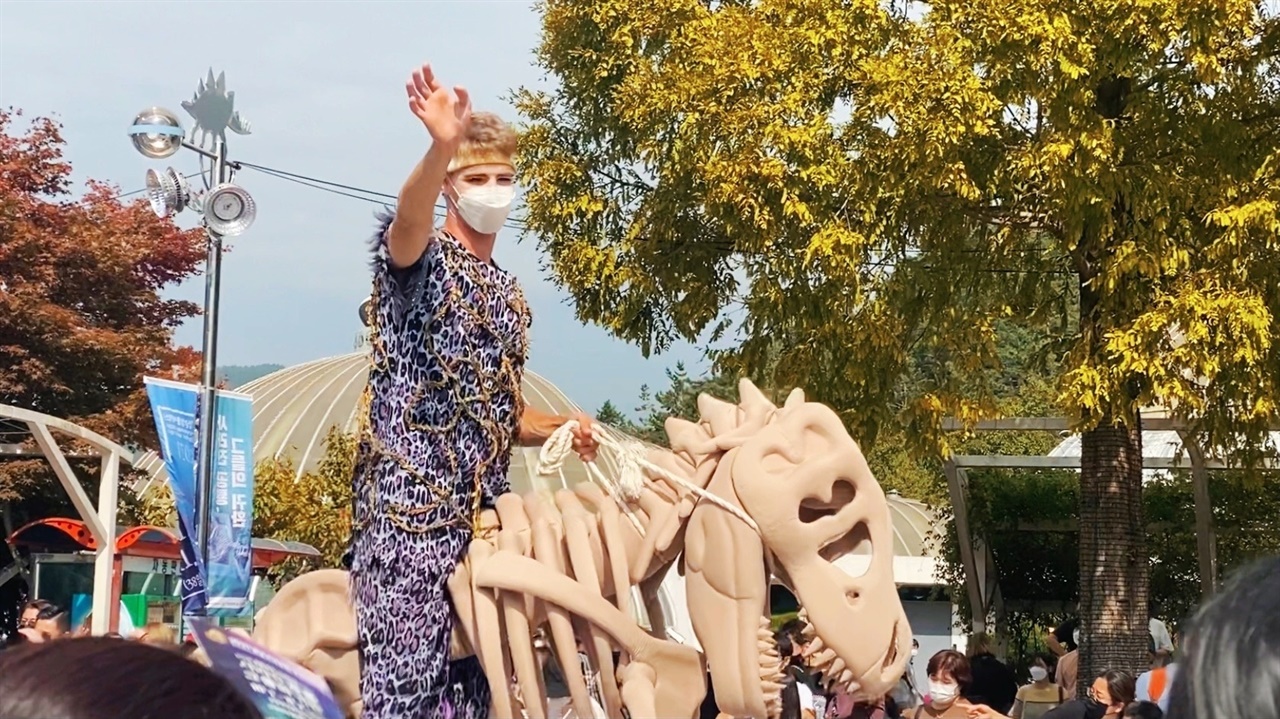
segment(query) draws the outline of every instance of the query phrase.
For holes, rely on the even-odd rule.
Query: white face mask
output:
[[[1078,647],[1081,642],[1081,632],[1078,628],[1073,631],[1073,643]]]
[[[510,212],[514,200],[515,188],[511,185],[497,185],[469,186],[459,190],[455,184],[455,190],[458,194],[456,208],[460,218],[476,231],[482,234],[496,234],[503,226]]]
[[[914,647],[911,651],[911,657],[914,658],[918,655],[919,649]]]
[[[1045,680],[1048,674],[1047,669],[1039,666],[1032,666],[1030,669],[1030,675],[1033,681],[1039,682]]]
[[[930,680],[929,683],[929,691],[932,704],[945,706],[954,702],[958,695],[958,685],[952,684],[940,683]]]

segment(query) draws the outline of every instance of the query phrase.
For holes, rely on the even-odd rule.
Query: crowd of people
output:
[[[781,654],[790,658],[781,719],[1280,719],[1280,603],[1280,556],[1246,567],[1188,622],[1180,648],[1164,622],[1150,612],[1147,667],[1136,675],[1125,668],[1108,669],[1081,687],[1077,676],[1082,638],[1078,620],[1063,621],[1046,636],[1047,653],[1033,657],[1023,680],[995,656],[991,637],[981,633],[971,636],[966,652],[947,648],[927,659],[927,686],[920,688],[909,670],[892,692],[874,701],[855,701],[841,691],[822,693],[823,677],[812,675],[805,666],[807,649],[802,624],[795,620],[780,628],[775,637]],[[709,706],[702,719],[716,716]],[[912,665],[919,645],[914,644]]]
[[[1090,679],[1081,698],[1076,673],[1082,637],[1075,622],[1064,622],[1045,639],[1050,651],[1033,659],[1024,682],[994,656],[989,636],[975,635],[964,653],[949,648],[927,659],[927,687],[917,687],[909,672],[894,691],[874,702],[856,701],[844,692],[824,693],[824,678],[807,671],[804,626],[795,621],[782,627],[775,638],[787,665],[780,719],[1280,719],[1280,564],[1280,556],[1245,567],[1185,625],[1179,644],[1158,619],[1150,622],[1149,669],[1136,675],[1121,668],[1110,669]],[[44,600],[24,605],[17,630],[0,656],[0,718],[39,719],[55,716],[71,719],[182,719],[214,716],[229,719],[258,719],[259,713],[229,682],[190,658],[194,643],[180,642],[166,625],[149,625],[131,638],[113,636],[91,637],[69,629],[66,611]],[[569,711],[566,685],[544,641],[537,645],[549,691],[555,719]],[[598,701],[598,678],[584,665],[594,703]],[[717,717],[712,686],[702,716]]]
[[[24,644],[39,644],[74,636],[90,636],[92,616],[87,616],[81,620],[77,629],[71,631],[69,619],[70,614],[62,607],[48,600],[40,599],[26,602],[19,613],[17,631],[6,638],[6,648]],[[178,645],[176,632],[171,625],[161,622],[152,622],[132,634],[131,638],[145,643],[168,647]],[[189,653],[196,647],[194,641],[188,637],[180,646],[180,650]],[[107,632],[104,637],[120,639],[126,638],[117,632]]]
[[[90,637],[87,620],[74,630],[70,627],[69,614],[60,605],[37,599],[22,606],[17,631],[8,637],[0,657],[0,719],[171,719],[262,719],[261,714],[228,680],[190,658],[197,645],[191,640],[180,642],[170,625],[151,623],[129,638],[116,633]]]

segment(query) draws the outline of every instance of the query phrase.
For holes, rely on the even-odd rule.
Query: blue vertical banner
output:
[[[169,486],[175,502],[180,538],[180,552],[182,563],[180,572],[182,613],[187,616],[199,616],[205,613],[207,600],[202,559],[196,547],[197,481],[197,456],[196,452],[199,396],[198,388],[187,384],[151,378],[144,379],[161,447],[161,454],[169,479]]]
[[[214,466],[212,482],[199,482],[203,470],[199,451],[199,409],[201,394],[199,386],[152,378],[144,378],[178,515],[182,562],[182,613],[187,616],[243,616],[252,612],[248,596],[251,580],[253,482],[252,471],[252,407],[249,395],[218,391],[215,405]],[[209,493],[211,521],[207,564],[196,546],[198,522],[198,500],[201,483]]]
[[[211,481],[209,546],[207,560],[208,609],[212,616],[246,616],[251,613],[249,594],[252,577],[253,464],[252,459],[252,401],[251,396],[218,390],[216,397],[213,476]]]

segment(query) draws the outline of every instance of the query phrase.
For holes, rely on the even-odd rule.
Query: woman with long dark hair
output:
[[[1280,557],[1272,557],[1247,566],[1236,573],[1223,590],[1199,610],[1185,632],[1166,719],[1280,719]]]

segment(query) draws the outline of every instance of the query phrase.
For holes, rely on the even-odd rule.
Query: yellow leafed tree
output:
[[[298,474],[295,466],[290,460],[265,460],[258,463],[255,473],[254,524],[255,536],[308,543],[322,554],[322,566],[338,567],[347,546],[351,530],[352,484],[355,439],[332,428],[326,438],[324,457],[315,469]],[[290,566],[284,572],[291,576],[299,567]]]
[[[903,5],[895,0],[544,0],[539,63],[554,79],[555,90],[517,92],[526,123],[521,171],[527,182],[528,224],[580,314],[651,353],[677,339],[720,338],[730,348],[716,356],[724,369],[756,373],[770,366],[775,384],[801,384],[842,411],[863,440],[872,441],[880,428],[898,426],[933,446],[942,443],[939,418],[953,414],[972,421],[993,411],[988,371],[997,361],[996,322],[1057,327],[1061,406],[1083,430],[1080,612],[1085,632],[1081,677],[1108,667],[1138,668],[1146,651],[1148,577],[1142,519],[1139,408],[1159,404],[1192,421],[1203,444],[1251,460],[1276,412],[1280,351],[1273,342],[1280,303],[1276,205],[1280,109],[1276,60],[1280,27],[1262,2],[1157,0],[951,0]],[[900,379],[911,358],[926,358],[927,376],[905,388]]]

